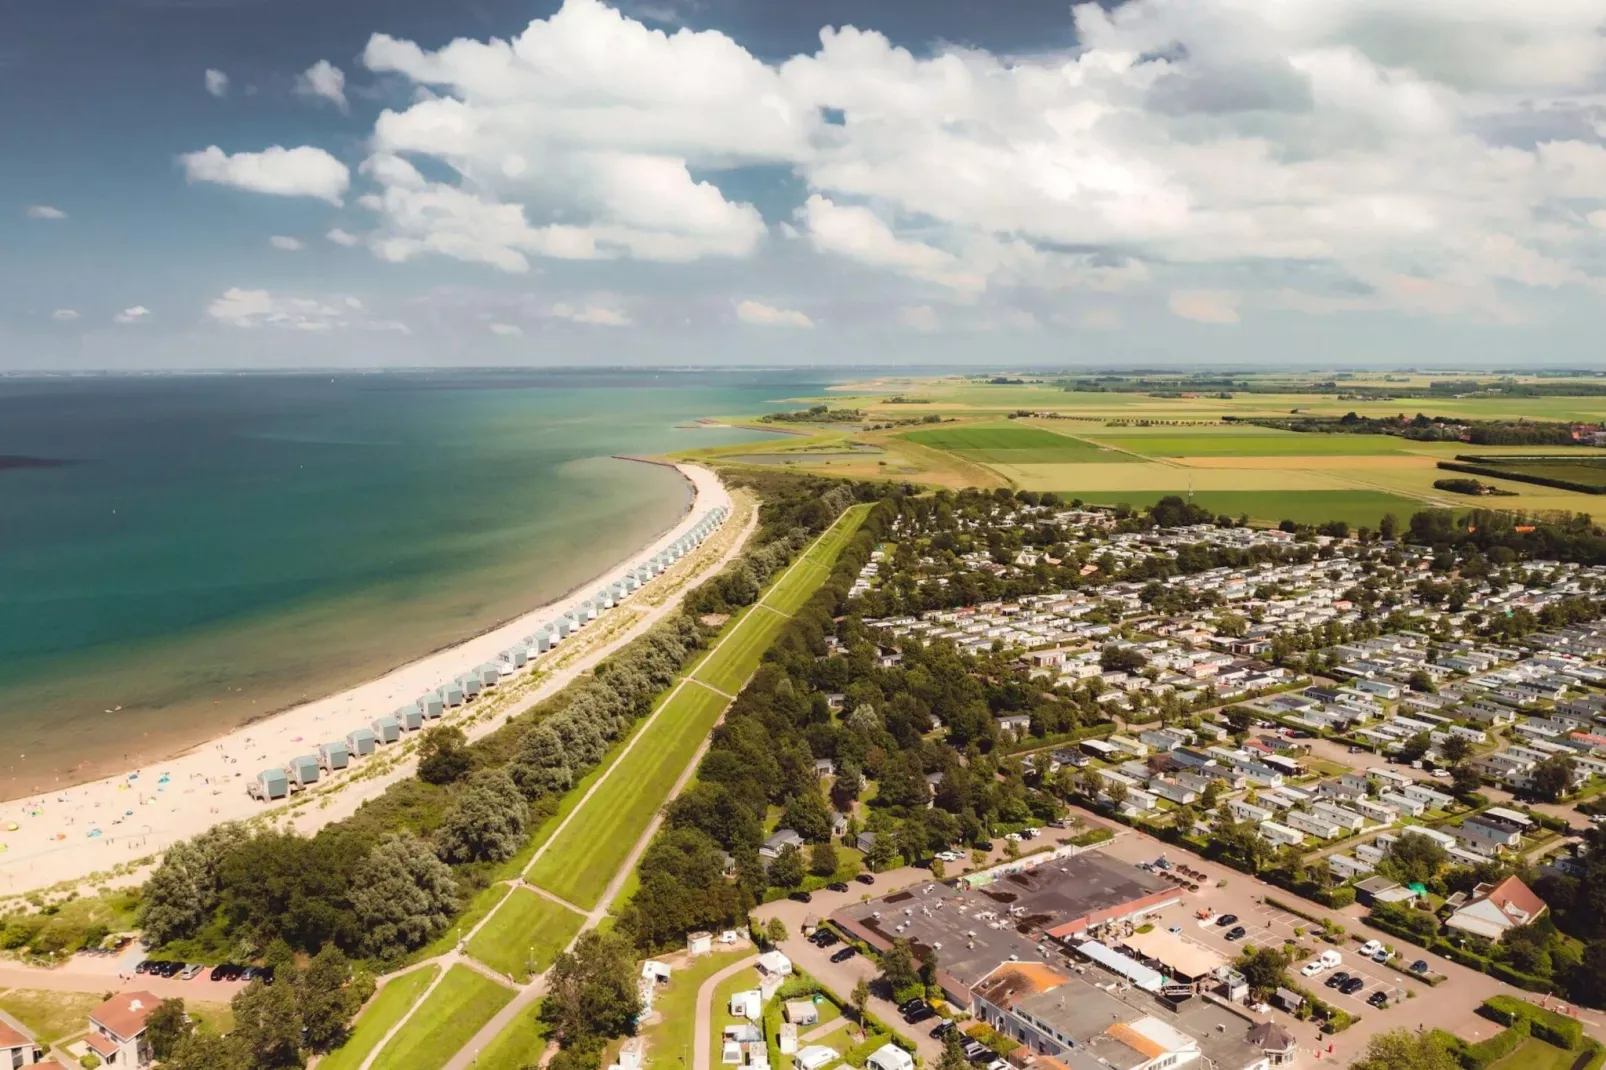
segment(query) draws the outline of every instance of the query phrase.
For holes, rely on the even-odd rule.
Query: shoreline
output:
[[[266,804],[249,798],[245,786],[263,769],[276,768],[414,701],[418,696],[482,664],[641,565],[695,527],[716,507],[732,508],[731,495],[712,470],[698,465],[672,464],[689,486],[690,500],[676,522],[625,559],[542,605],[355,685],[233,727],[171,756],[100,778],[0,802],[0,895],[15,895],[104,872],[135,861],[225,821],[292,815],[288,824],[303,832],[344,815],[412,769],[409,755],[371,774],[377,760],[391,758],[414,733],[335,774],[323,774],[317,788]],[[540,684],[519,702],[530,704],[613,648],[605,646],[574,665],[550,673],[551,653],[531,660],[542,676]],[[502,719],[476,724],[484,699],[455,709],[434,724],[461,724],[472,739],[496,728]],[[649,607],[631,627],[648,625],[680,602],[681,591],[658,606]],[[516,687],[531,679],[525,669],[509,681]],[[627,607],[643,596],[639,592],[626,600]]]

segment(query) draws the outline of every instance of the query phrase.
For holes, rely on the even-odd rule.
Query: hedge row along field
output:
[[[1440,461],[1438,467],[1445,470],[1497,477],[1589,494],[1606,494],[1606,458],[1553,456],[1514,456],[1458,455],[1454,461]]]

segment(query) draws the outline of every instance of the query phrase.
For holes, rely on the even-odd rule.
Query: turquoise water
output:
[[[231,726],[358,682],[532,608],[596,576],[676,521],[690,499],[684,480],[670,470],[610,457],[769,438],[754,431],[676,428],[697,416],[764,411],[780,398],[818,392],[822,385],[775,374],[460,372],[456,373],[0,380],[0,455],[69,463],[0,467],[0,796],[10,797],[176,752]]]

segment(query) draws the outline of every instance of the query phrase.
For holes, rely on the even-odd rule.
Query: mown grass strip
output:
[[[372,1065],[374,1070],[440,1070],[514,995],[513,990],[468,967],[458,965],[452,967],[435,990],[384,1048]]]
[[[543,972],[581,929],[585,917],[547,898],[527,889],[518,888],[500,907],[490,921],[477,932],[467,945],[468,953],[486,965],[523,983],[534,973]]]
[[[404,1016],[439,972],[439,967],[432,965],[401,976],[389,982],[378,992],[356,1020],[354,1029],[345,1044],[319,1061],[320,1070],[356,1070],[395,1024]]]

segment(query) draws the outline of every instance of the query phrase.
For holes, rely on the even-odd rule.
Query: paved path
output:
[[[719,985],[744,970],[752,967],[758,962],[758,955],[754,954],[725,967],[705,980],[699,989],[696,999],[695,1028],[692,1070],[713,1070],[711,1035],[713,1017],[712,998]]]

